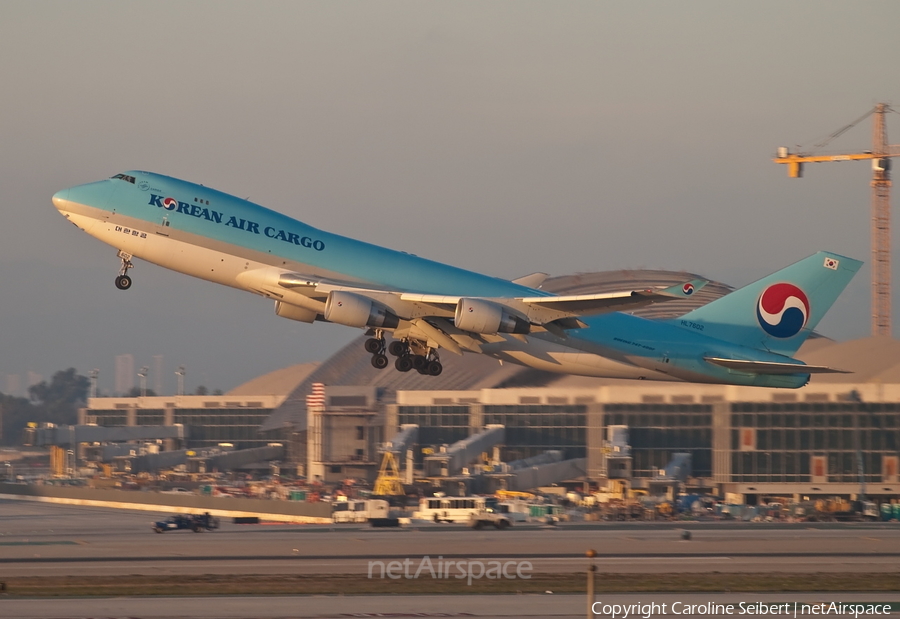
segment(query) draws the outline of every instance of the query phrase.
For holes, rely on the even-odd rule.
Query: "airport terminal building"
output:
[[[377,472],[377,445],[395,435],[403,424],[419,425],[417,466],[424,454],[474,435],[491,423],[507,428],[500,458],[509,463],[556,449],[567,459],[585,458],[582,478],[595,487],[612,487],[650,493],[676,454],[691,454],[687,487],[752,502],[760,497],[849,496],[860,494],[900,498],[900,342],[884,337],[838,343],[823,337],[811,337],[796,356],[808,363],[852,370],[850,374],[816,375],[806,388],[789,390],[669,382],[629,381],[559,375],[507,364],[483,356],[443,354],[444,372],[437,377],[372,368],[360,337],[319,364],[293,366],[262,376],[222,396],[92,399],[83,417],[100,425],[185,424],[188,446],[229,442],[244,448],[276,441],[290,445],[287,458],[302,470],[321,470],[326,482],[348,477],[372,479]],[[659,271],[618,271],[550,278],[544,288],[569,294],[612,291],[634,286],[670,285],[694,274]],[[713,282],[694,297],[636,311],[652,317],[679,314],[728,292],[729,287]],[[307,399],[317,386],[325,385],[319,415],[308,416]]]

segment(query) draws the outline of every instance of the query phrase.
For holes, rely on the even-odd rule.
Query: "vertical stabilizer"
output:
[[[702,329],[703,334],[733,343],[789,356],[796,352],[862,265],[860,261],[826,252],[820,252],[686,314],[674,322],[695,329]]]

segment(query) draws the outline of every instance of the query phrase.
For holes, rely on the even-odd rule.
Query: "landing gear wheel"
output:
[[[425,367],[427,363],[426,357],[422,355],[412,355],[410,358],[412,362],[412,367],[417,370],[421,371]]]
[[[131,278],[127,274],[130,269],[134,266],[131,261],[132,255],[120,250],[117,254],[117,257],[121,259],[121,266],[115,283],[117,288],[121,290],[126,290],[131,287],[132,283]]]
[[[412,359],[408,356],[401,356],[396,359],[395,363],[395,367],[398,371],[403,372],[407,372],[413,369],[413,363]]]
[[[387,366],[389,362],[386,356],[381,354],[373,355],[371,362],[373,366],[378,369],[383,369]]]
[[[364,347],[366,351],[373,354],[379,354],[383,348],[383,341],[375,338],[370,338],[365,341]]]
[[[433,376],[437,376],[441,374],[442,370],[442,364],[438,361],[432,361],[427,364],[426,368],[427,374]]]
[[[398,357],[402,357],[408,353],[408,346],[404,342],[394,340],[388,347],[388,352],[392,355]]]

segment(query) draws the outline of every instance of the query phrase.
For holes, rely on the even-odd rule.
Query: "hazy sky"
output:
[[[137,262],[133,288],[125,293],[113,287],[118,265],[114,250],[66,223],[49,202],[54,191],[132,169],[146,169],[198,182],[253,200],[321,228],[509,279],[540,270],[556,275],[582,271],[643,267],[683,269],[739,286],[823,248],[869,261],[869,167],[867,162],[811,165],[802,180],[788,179],[785,168],[770,162],[777,146],[810,143],[856,118],[879,101],[900,102],[900,2],[337,2],[4,2],[0,9],[0,389],[5,375],[99,367],[101,390],[113,389],[113,356],[132,352],[137,367],[165,355],[165,392],[175,390],[174,366],[187,365],[187,385],[226,388],[291,363],[323,359],[360,332],[347,327],[298,323],[274,317],[270,301]],[[866,266],[819,327],[840,340],[869,334],[869,270]],[[872,140],[869,121],[835,142],[835,148],[866,149]],[[900,142],[900,115],[887,119],[893,142]]]

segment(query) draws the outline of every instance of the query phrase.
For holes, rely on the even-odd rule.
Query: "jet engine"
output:
[[[293,305],[279,301],[275,301],[275,313],[277,316],[308,323],[313,323],[317,316],[317,312],[313,310]]]
[[[454,324],[459,329],[470,332],[487,334],[502,333],[527,334],[531,331],[529,322],[511,313],[501,305],[479,299],[461,298],[458,303],[455,312]]]
[[[399,323],[399,318],[389,310],[378,304],[371,299],[364,296],[344,291],[331,291],[328,296],[325,307],[325,319],[331,322],[356,327],[396,328]]]

